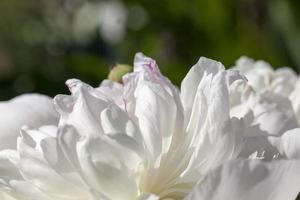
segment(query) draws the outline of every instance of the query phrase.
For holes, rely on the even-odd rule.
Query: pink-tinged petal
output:
[[[154,78],[158,78],[161,76],[162,76],[158,67],[156,63],[156,61],[151,58],[146,56],[142,53],[138,53],[135,55],[134,62],[134,72],[144,71],[148,71],[150,76],[151,76]]]
[[[149,57],[148,57],[141,53],[137,53],[135,56],[134,61],[134,71],[133,76],[138,75],[140,80],[151,81],[149,82],[155,83],[160,85],[170,92],[172,92],[169,90],[173,87],[174,87],[168,78],[164,77],[161,73],[157,64],[156,61]],[[124,80],[125,78],[124,83],[126,84],[128,78],[125,75]]]
[[[168,166],[174,166],[174,164],[184,156],[174,153],[178,151],[178,146],[182,145],[184,135],[183,126],[184,120],[182,103],[181,103],[179,90],[165,77],[160,72],[156,62],[152,59],[140,53],[135,55],[134,72],[126,75],[123,80],[124,86],[124,97],[127,107],[126,112],[138,126],[140,130],[148,156],[142,183],[144,189],[148,191],[156,187],[156,188],[165,187],[165,183],[172,179],[179,172],[174,172],[170,177],[165,171]]]
[[[21,127],[25,125],[32,127],[39,127],[43,125],[58,125],[58,113],[55,111],[52,99],[46,96],[37,94],[25,94],[17,97],[9,101],[5,102],[0,102],[0,110],[2,114],[0,116],[0,149],[12,148],[16,148],[16,143]]]
[[[141,53],[137,53],[134,62],[134,72],[125,76],[123,81],[124,85],[124,102],[126,105],[126,111],[139,126],[142,127],[141,132],[144,138],[146,146],[151,154],[156,157],[161,153],[165,153],[169,150],[175,149],[183,137],[182,131],[183,125],[183,110],[178,89],[165,77],[161,74],[155,61]],[[163,122],[168,118],[168,123]]]
[[[132,74],[140,74],[143,76],[139,78],[145,80],[162,85],[166,84],[164,83],[166,79],[166,78],[163,77],[156,63],[156,61],[151,58],[146,56],[142,53],[138,53],[135,55],[134,62],[134,73]],[[126,80],[126,75],[125,77],[125,82]]]
[[[190,200],[218,200],[222,199],[239,200],[252,200],[256,199],[265,200],[294,200],[299,192],[300,190],[300,160],[286,160],[267,162],[255,160],[238,160],[230,162],[211,172],[204,181],[200,182],[191,193],[187,199]]]
[[[182,112],[182,108],[179,91],[171,82],[171,81],[162,75],[156,63],[156,61],[148,57],[141,53],[137,53],[135,57],[134,64],[134,72],[128,74],[123,77],[123,83],[124,87],[123,100],[124,105],[130,116],[131,114],[133,118],[136,106],[135,93],[137,86],[145,84],[156,85],[161,88],[166,92],[170,94],[176,102],[178,109],[178,113]]]

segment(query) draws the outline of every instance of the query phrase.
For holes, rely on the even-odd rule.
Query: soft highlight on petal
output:
[[[33,127],[38,127],[44,125],[56,125],[58,122],[58,114],[55,110],[51,98],[43,95],[37,94],[25,94],[17,97],[9,101],[5,102],[0,102],[0,110],[2,114],[0,116],[0,149],[12,148],[16,148],[16,139],[20,132],[20,128],[25,125]]]

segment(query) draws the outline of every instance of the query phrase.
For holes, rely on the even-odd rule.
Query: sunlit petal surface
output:
[[[66,83],[72,95],[59,95],[54,98],[54,103],[61,120],[56,124],[38,124],[32,127],[22,127],[17,142],[17,148],[12,150],[4,150],[0,152],[0,197],[5,200],[136,200],[226,199],[290,199],[295,198],[300,188],[300,160],[300,139],[295,105],[286,94],[291,92],[296,103],[298,98],[291,88],[283,88],[282,82],[289,80],[289,71],[272,71],[265,62],[256,63],[245,58],[239,60],[237,69],[226,70],[221,63],[207,58],[201,57],[184,78],[180,90],[161,74],[156,61],[138,52],[134,60],[134,71],[124,76],[121,83],[104,80],[97,89],[77,79],[70,79]],[[253,71],[250,65],[261,66]]]

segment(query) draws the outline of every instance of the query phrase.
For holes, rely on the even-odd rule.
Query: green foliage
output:
[[[300,41],[298,36],[300,32],[299,26],[300,20],[299,10],[300,4],[296,1],[289,0],[285,1],[235,0],[231,1],[223,0],[192,0],[188,1],[176,0],[163,0],[159,1],[141,0],[108,1],[100,0],[28,0],[24,1],[10,0],[0,0],[0,99],[6,99],[25,92],[39,92],[51,95],[67,92],[62,86],[67,78],[79,78],[95,86],[108,76],[110,65],[117,62],[132,65],[134,53],[141,51],[156,59],[162,70],[177,86],[191,66],[197,61],[201,55],[222,61],[228,67],[232,66],[237,58],[242,55],[247,55],[256,59],[264,59],[276,67],[284,65],[294,66],[295,71],[300,64]],[[115,30],[111,26],[105,29],[112,22],[120,28]],[[113,6],[117,8],[105,12]],[[119,16],[115,21],[113,16]]]

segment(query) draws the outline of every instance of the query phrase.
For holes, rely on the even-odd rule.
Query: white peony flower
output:
[[[0,194],[3,200],[130,200],[155,200],[161,199],[168,200],[193,199],[197,200],[218,199],[294,199],[300,188],[300,129],[294,129],[275,136],[267,134],[256,125],[249,124],[247,120],[239,119],[230,115],[231,110],[241,95],[236,85],[244,83],[246,78],[237,71],[225,70],[221,63],[202,57],[184,79],[181,86],[181,92],[166,78],[162,76],[154,60],[140,53],[135,56],[134,72],[126,75],[123,80],[123,85],[105,80],[98,89],[93,87],[74,79],[66,81],[72,95],[58,95],[54,100],[61,117],[58,127],[52,126],[45,126],[35,129],[24,127],[18,140],[17,150],[5,150],[0,152]]]
[[[0,102],[0,109],[1,113],[0,118],[0,150],[12,148],[15,149],[16,147],[16,141],[19,134],[20,128],[25,124],[32,127],[38,127],[44,125],[56,125],[59,118],[58,114],[55,110],[52,102],[50,98],[46,96],[42,95],[34,94],[28,94],[19,96],[9,101]]]
[[[283,100],[287,102],[286,106],[291,106],[287,104],[291,104],[297,119],[298,125],[300,122],[300,79],[295,72],[291,69],[287,67],[283,67],[276,70],[273,69],[270,64],[260,60],[255,62],[253,59],[243,56],[237,60],[234,69],[240,70],[248,79],[248,83],[255,93],[262,94],[268,92],[278,95],[288,98],[291,103],[288,103],[288,100]],[[278,98],[285,99],[280,97]]]

